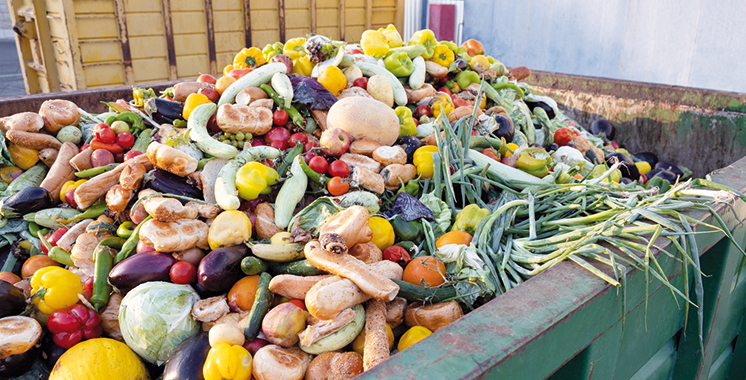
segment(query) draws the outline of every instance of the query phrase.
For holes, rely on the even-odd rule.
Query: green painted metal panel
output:
[[[731,365],[730,372],[728,378],[730,380],[742,380],[746,379],[746,358],[746,324],[743,320],[739,331],[739,335],[735,342],[732,362],[739,365]]]
[[[732,346],[728,346],[726,350],[720,354],[711,367],[708,376],[708,380],[723,380],[727,379],[728,371],[730,368],[733,361],[733,350]]]
[[[639,370],[629,379],[632,380],[667,380],[671,378],[671,375],[676,358],[676,344],[675,339],[671,339]]]

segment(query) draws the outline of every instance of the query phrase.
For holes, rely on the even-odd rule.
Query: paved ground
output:
[[[23,82],[23,78],[18,58],[14,39],[0,39],[0,98],[25,95],[25,90]]]

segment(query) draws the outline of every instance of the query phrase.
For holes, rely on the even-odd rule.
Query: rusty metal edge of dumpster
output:
[[[539,71],[532,71],[532,75],[525,80],[530,84],[551,89],[573,91],[601,95],[607,95],[624,98],[661,102],[707,109],[742,113],[746,113],[746,93],[733,92],[641,82],[586,76]]]
[[[45,100],[52,99],[62,99],[72,101],[85,111],[97,113],[106,111],[106,106],[101,103],[103,101],[115,101],[120,98],[129,99],[132,97],[132,86],[128,85],[120,86],[90,89],[66,92],[44,93],[16,97],[4,98],[0,98],[0,117],[8,116],[20,112],[37,112],[40,106]],[[152,88],[156,91],[161,91],[181,81],[175,81],[173,82],[165,82],[138,84],[137,87]]]

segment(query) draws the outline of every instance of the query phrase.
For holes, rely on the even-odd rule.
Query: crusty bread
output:
[[[60,190],[65,182],[75,179],[74,170],[68,161],[78,153],[78,149],[76,145],[70,142],[62,144],[54,163],[40,185],[48,191],[54,200],[56,202],[60,200]]]
[[[375,149],[381,146],[378,142],[370,139],[359,139],[361,140],[356,140],[352,142],[349,148],[349,152],[353,154],[357,154],[366,156],[370,157]]]
[[[80,113],[76,104],[70,101],[61,99],[51,99],[43,102],[40,107],[39,114],[44,120],[44,129],[50,133],[55,134],[61,129],[66,126],[71,125],[75,126],[79,123],[81,118]]]
[[[449,324],[463,316],[463,312],[457,300],[429,305],[424,305],[418,302],[411,304],[406,308],[405,315],[405,322],[409,327],[416,326],[422,326],[427,328],[433,332]]]
[[[370,300],[366,309],[365,340],[364,345],[363,362],[364,370],[367,371],[388,358],[390,354],[388,336],[386,326],[386,307],[384,302],[379,300]]]
[[[151,142],[147,150],[147,155],[152,164],[159,168],[167,171],[178,176],[184,177],[196,171],[198,166],[198,160],[191,156],[179,150],[157,142]]]
[[[365,243],[359,243],[350,248],[348,253],[354,257],[362,261],[367,264],[372,264],[378,262],[382,260],[382,252],[375,244],[371,242]]]
[[[214,189],[214,185],[218,177],[220,171],[225,164],[227,164],[228,160],[224,159],[215,158],[208,161],[200,172],[200,178],[202,185],[203,196],[205,201],[215,204],[216,201]]]
[[[363,360],[362,356],[355,352],[325,352],[315,357],[311,362],[306,373],[305,380],[348,380],[352,379],[363,372]]]
[[[353,167],[352,174],[352,180],[358,183],[364,188],[379,194],[383,194],[385,190],[385,182],[382,176],[377,172],[373,172],[361,166]]]
[[[259,349],[254,356],[252,363],[252,375],[257,380],[302,380],[311,361],[311,356],[297,348],[291,348],[287,349],[276,345],[268,345]]]
[[[146,244],[153,247],[160,252],[170,252],[181,251],[195,247],[205,249],[209,248],[207,237],[209,228],[206,223],[199,220],[181,219],[181,220],[170,222],[161,222],[154,220],[149,220],[141,227],[140,234],[141,240]]]
[[[372,158],[360,154],[346,153],[340,156],[340,160],[346,163],[350,168],[361,167],[373,172],[379,173],[384,166]]]
[[[123,171],[127,166],[139,164],[145,166],[146,170],[152,169],[152,165],[147,156],[143,154],[135,157],[120,165],[111,171],[100,174],[92,178],[78,187],[75,192],[75,201],[79,208],[83,209],[88,207],[105,194],[108,190],[119,182],[120,176]]]
[[[271,109],[264,107],[255,107],[229,104],[225,104],[219,107],[216,118],[219,128],[225,132],[232,133],[251,133],[255,135],[264,135],[272,128],[273,120],[273,115]]]
[[[269,284],[269,289],[272,293],[280,295],[287,298],[304,300],[309,290],[317,283],[325,279],[333,276],[329,275],[309,276],[301,276],[286,274],[282,274],[273,277]]]
[[[407,306],[407,300],[401,297],[396,297],[393,301],[386,303],[386,320],[387,324],[394,328],[398,327],[403,322],[404,318],[405,310]]]

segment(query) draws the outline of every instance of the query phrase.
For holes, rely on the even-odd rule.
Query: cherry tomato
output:
[[[344,161],[336,160],[329,165],[327,172],[330,176],[346,178],[349,174],[350,170],[348,165]]]
[[[333,177],[329,182],[327,187],[330,194],[334,196],[340,196],[348,192],[350,187],[348,182],[339,177]]]
[[[448,94],[450,97],[452,94],[452,93],[449,89],[445,87],[441,87],[441,88],[437,90],[440,92],[442,92]]]
[[[315,152],[307,152],[304,157],[304,161],[305,160],[307,164],[315,157],[319,156],[319,154]]]
[[[299,132],[291,135],[289,141],[289,146],[295,148],[296,144],[300,143],[305,145],[308,141],[308,140],[307,136],[303,133]],[[287,114],[285,110],[281,111]]]
[[[429,106],[423,104],[423,105],[418,106],[415,111],[415,115],[417,119],[418,119],[424,116],[430,116],[431,112],[430,107],[427,107]]]
[[[106,144],[111,144],[115,143],[116,139],[116,134],[108,125],[104,127],[102,127],[97,131],[95,135],[97,139]]]
[[[307,311],[306,307],[303,300],[297,299],[290,299],[292,300],[288,301],[290,303],[297,306],[298,307],[305,311]]]
[[[83,295],[90,303],[90,299],[92,296],[92,288],[94,280],[94,276],[90,276],[83,284]]]
[[[197,79],[196,81],[199,82],[205,83],[216,84],[217,80],[215,77],[209,74],[201,74]]]
[[[252,69],[254,68],[244,68],[240,69],[233,69],[227,74],[237,80],[244,76],[254,70]]]
[[[367,87],[368,79],[364,77],[362,77],[355,79],[353,82],[353,86],[362,88],[367,90]]]
[[[49,242],[52,246],[56,246],[58,241],[61,239],[64,234],[68,232],[68,228],[62,227],[58,229],[51,233],[50,237]]]
[[[273,121],[274,125],[281,126],[283,126],[287,124],[289,117],[288,112],[282,109],[279,109],[273,112]]]
[[[212,101],[216,101],[220,98],[220,94],[214,89],[210,88],[199,89],[198,93],[201,94],[205,95],[208,99]]]
[[[133,146],[135,142],[135,138],[134,137],[131,133],[127,132],[124,132],[117,135],[116,136],[116,141],[117,145],[118,145],[125,149],[129,149]]]
[[[318,145],[318,143],[311,141],[310,141],[304,144],[304,152],[308,152],[315,147],[319,146]]]
[[[70,189],[65,195],[65,197],[64,201],[68,203],[71,207],[76,208],[77,208],[77,204],[75,201],[74,197],[75,191],[77,189]]]
[[[316,156],[311,159],[308,163],[309,167],[316,172],[320,174],[321,174],[325,173],[328,167],[328,163],[326,159],[324,157],[320,156]]]
[[[579,135],[579,133],[573,129],[565,127],[563,127],[556,130],[554,134],[554,142],[559,146],[564,146],[571,142],[573,138]]]
[[[276,149],[280,150],[284,150],[288,148],[288,142],[284,141],[277,140],[273,141],[268,145]]]
[[[124,161],[126,161],[133,158],[143,154],[143,153],[138,150],[129,150],[124,156]]]
[[[169,272],[172,282],[176,284],[189,284],[193,283],[196,279],[196,267],[192,264],[186,261],[177,261],[171,268]]]

